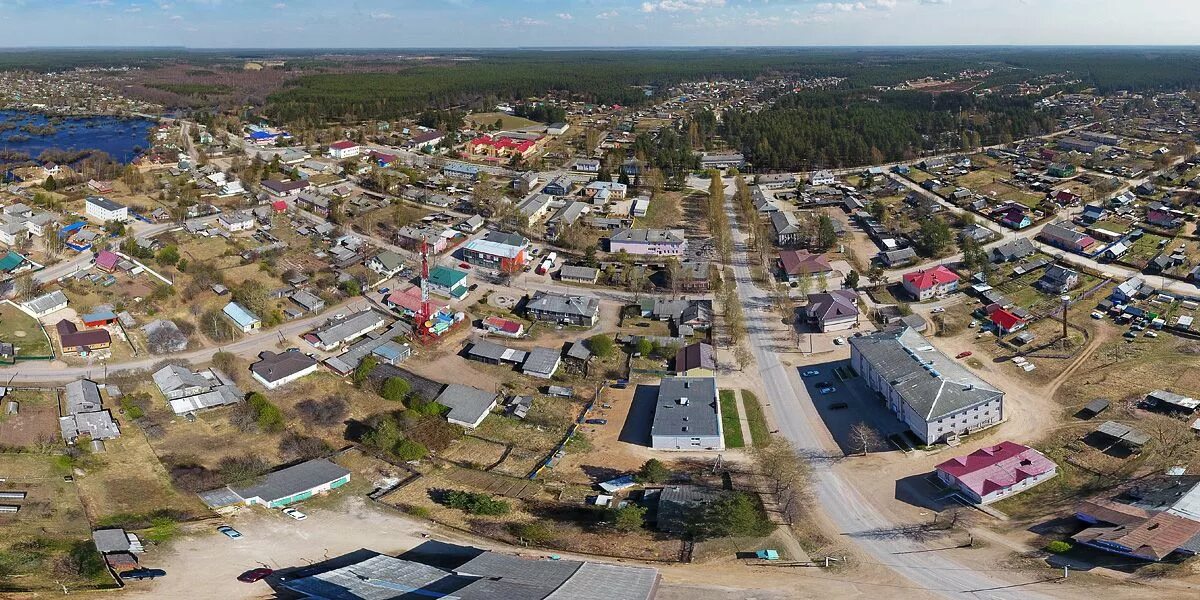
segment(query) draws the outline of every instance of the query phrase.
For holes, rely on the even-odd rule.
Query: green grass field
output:
[[[17,349],[17,357],[44,357],[52,355],[51,342],[36,320],[10,304],[0,304],[0,341],[12,343]]]
[[[539,125],[535,121],[499,112],[489,112],[487,113],[476,113],[466,116],[465,119],[476,126],[493,126],[498,120],[501,121],[501,129],[515,129]]]
[[[721,390],[719,395],[725,446],[729,448],[742,448],[745,444],[740,423],[740,419],[733,390]]]
[[[746,413],[753,445],[764,447],[770,445],[771,441],[770,429],[767,424],[764,411],[757,397],[751,392],[747,390],[741,390],[742,403]]]

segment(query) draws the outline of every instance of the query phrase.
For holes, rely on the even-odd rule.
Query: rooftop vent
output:
[[[689,400],[687,396],[683,397],[680,397],[678,401],[679,405],[685,405],[685,406],[689,404]]]

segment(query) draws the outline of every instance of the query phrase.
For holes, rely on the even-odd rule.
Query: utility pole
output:
[[[1068,295],[1061,295],[1062,305],[1062,335],[1064,350],[1067,346],[1068,336],[1068,312],[1070,305],[1071,297]]]

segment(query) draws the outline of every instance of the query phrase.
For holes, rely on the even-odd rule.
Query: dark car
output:
[[[273,569],[262,567],[247,571],[237,577],[238,581],[249,583],[253,583],[261,580],[269,576],[273,573]]]
[[[839,410],[848,408],[848,404],[844,402],[838,402],[830,405],[830,409]]]
[[[607,424],[607,419],[602,419],[596,418],[598,419],[588,419],[584,422],[587,424],[599,425],[603,425]]]
[[[162,577],[166,575],[166,571],[159,569],[153,569],[141,568],[120,573],[121,579],[136,580],[152,580],[158,577]]]
[[[833,384],[827,381],[816,382],[815,387],[822,389],[833,387]]]

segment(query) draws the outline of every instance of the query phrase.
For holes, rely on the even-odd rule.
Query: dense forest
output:
[[[1050,131],[1054,116],[1044,112],[1033,112],[1033,99],[1021,97],[1007,98],[954,93],[934,95],[916,92],[891,92],[878,94],[854,91],[796,92],[780,98],[772,107],[756,113],[727,111],[722,120],[722,132],[727,142],[743,151],[756,169],[803,169],[850,166],[908,159],[927,151],[993,144]]]

